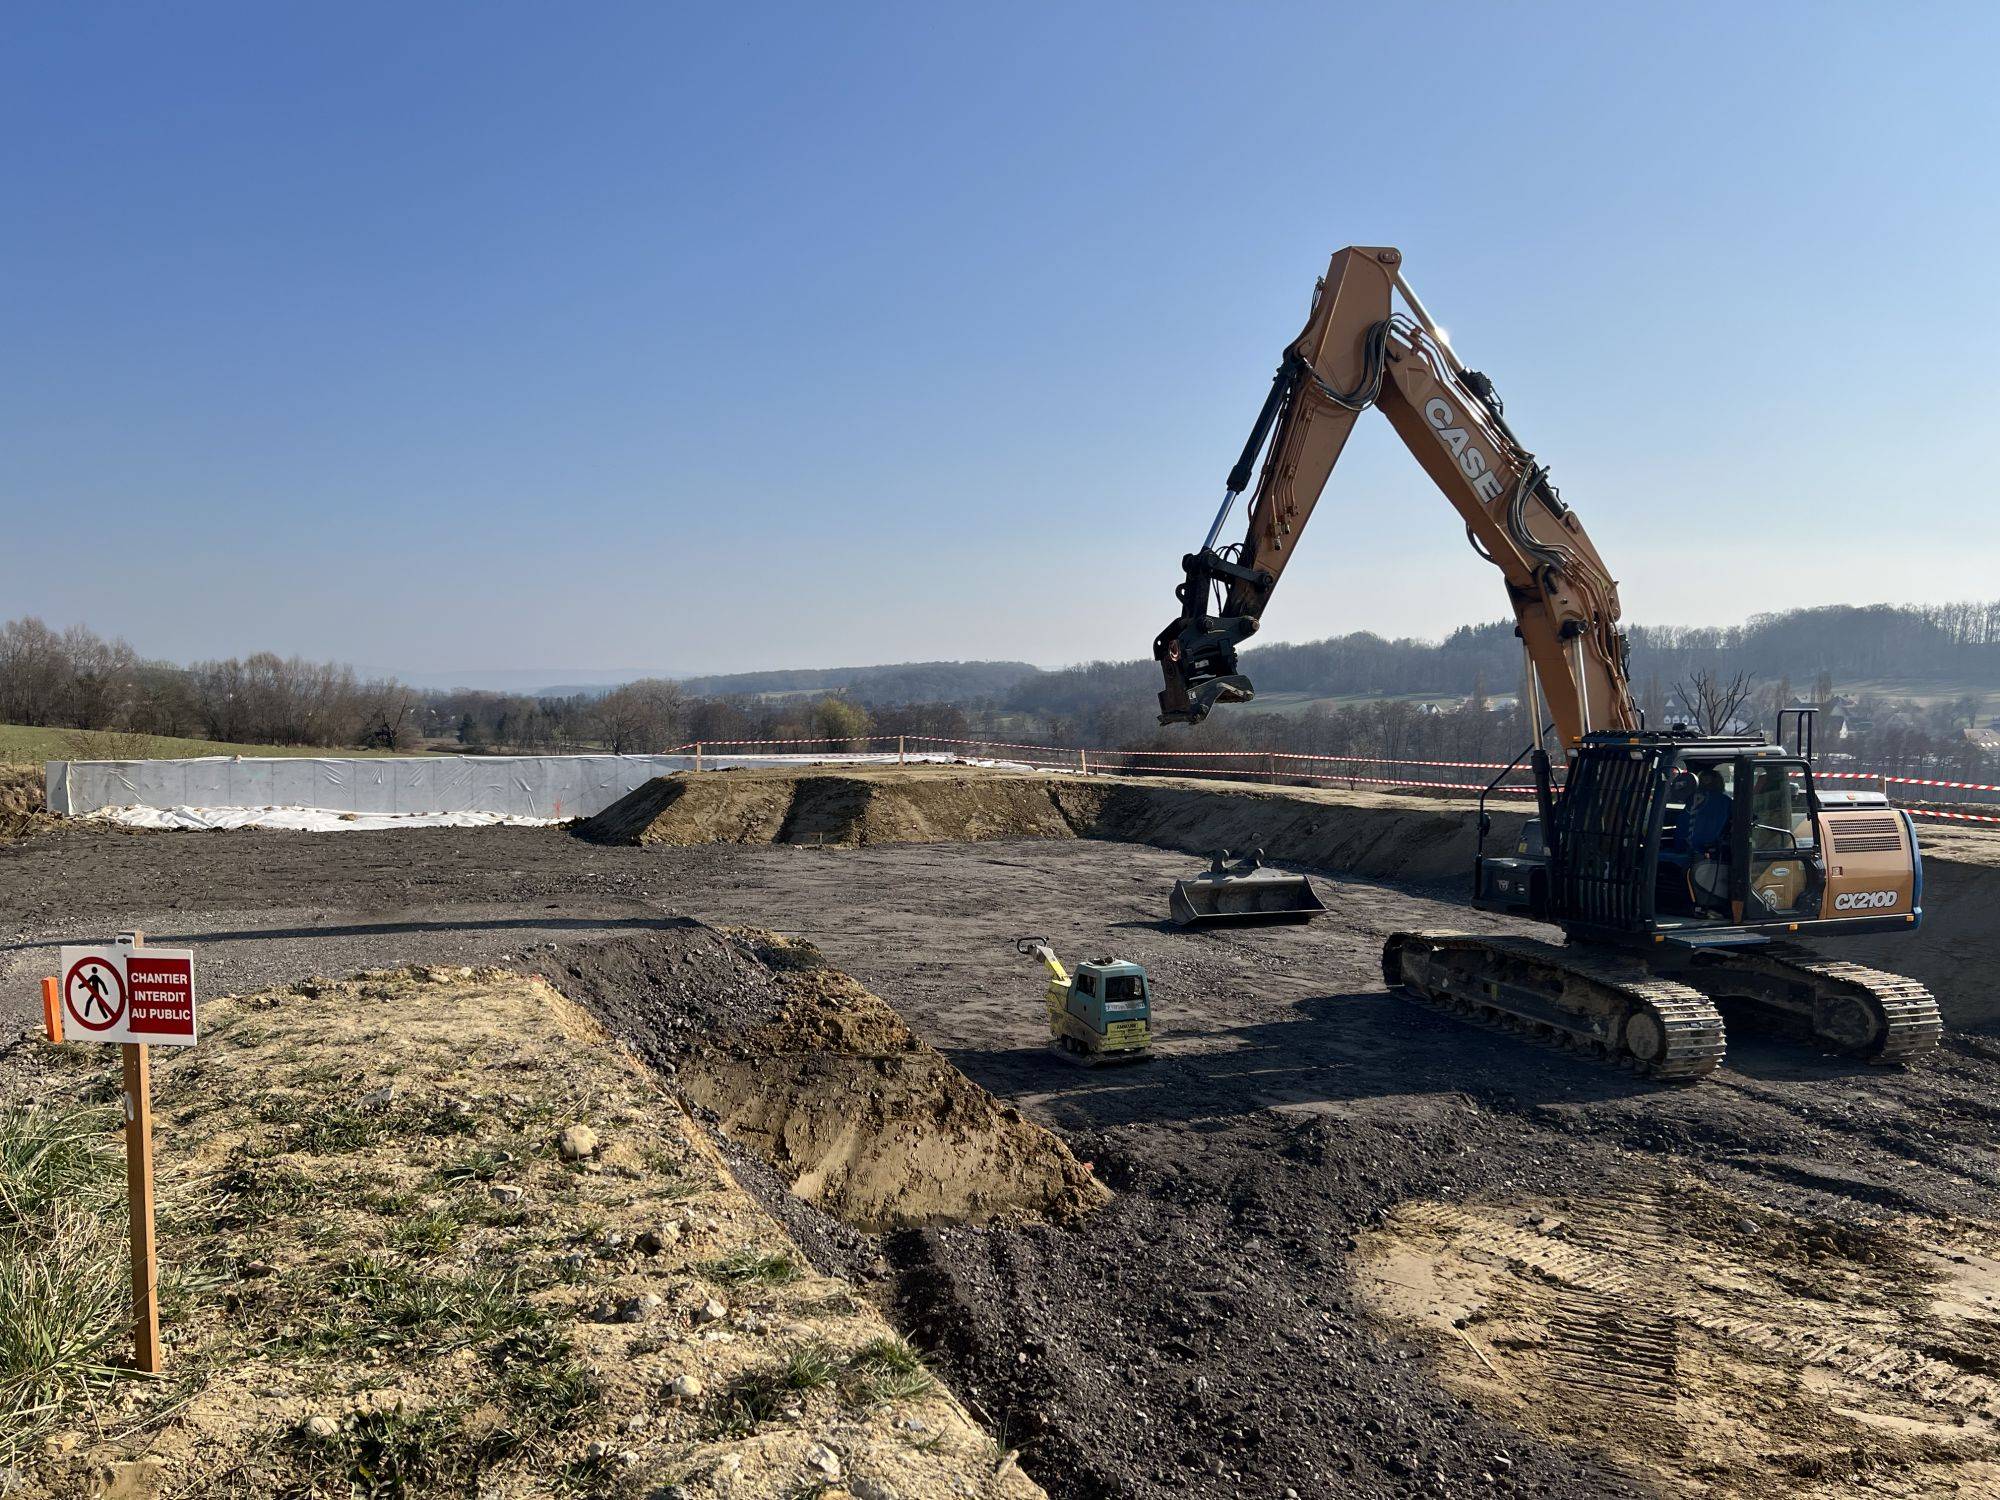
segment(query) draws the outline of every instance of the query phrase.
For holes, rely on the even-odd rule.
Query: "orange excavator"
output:
[[[1916,981],[1816,954],[1803,941],[1919,928],[1923,868],[1914,822],[1878,792],[1832,791],[1814,783],[1810,711],[1776,739],[1648,726],[1632,698],[1616,583],[1573,511],[1508,423],[1491,379],[1465,366],[1405,279],[1399,250],[1351,246],[1334,254],[1303,331],[1288,347],[1202,548],[1184,557],[1180,613],[1156,639],[1162,723],[1199,723],[1215,705],[1253,697],[1236,650],[1255,631],[1360,413],[1377,407],[1463,520],[1472,548],[1500,571],[1524,650],[1533,741],[1485,793],[1525,763],[1535,779],[1536,810],[1510,852],[1487,854],[1492,821],[1480,796],[1474,904],[1560,925],[1567,942],[1420,930],[1390,935],[1381,962],[1390,987],[1460,1014],[1582,1048],[1657,1078],[1692,1080],[1714,1071],[1726,1054],[1724,1009],[1751,1011],[1829,1049],[1883,1063],[1900,1063],[1937,1047],[1942,1025],[1934,998]],[[1217,545],[1255,470],[1243,540]]]

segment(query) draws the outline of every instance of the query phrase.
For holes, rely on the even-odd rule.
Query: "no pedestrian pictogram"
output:
[[[118,956],[92,952],[77,957],[66,967],[63,990],[64,1005],[71,1022],[88,1032],[101,1033],[116,1027],[125,1015],[128,999],[124,967]]]

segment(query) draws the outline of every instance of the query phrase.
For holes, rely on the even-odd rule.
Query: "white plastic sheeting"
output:
[[[634,756],[216,757],[176,760],[47,762],[47,804],[53,812],[79,817],[111,809],[193,810],[208,816],[231,810],[352,814],[391,818],[387,826],[414,826],[408,819],[456,814],[488,814],[550,822],[592,816],[650,779],[696,768],[694,755]],[[703,770],[819,764],[896,764],[896,754],[703,756]],[[912,753],[908,763],[960,763],[1033,770],[1025,763]],[[250,826],[210,822],[154,826]]]
[[[650,779],[692,766],[692,757],[582,755],[517,757],[230,757],[136,761],[51,761],[46,766],[48,805],[53,812],[80,816],[109,808],[299,809],[403,817],[458,813],[492,813],[554,821],[593,815]]]
[[[405,828],[505,826],[546,826],[562,820],[483,812],[458,812],[423,815],[384,815],[282,807],[248,808],[152,807],[132,806],[103,809],[87,816],[134,827],[167,830],[269,829],[320,832],[349,831],[380,831]]]

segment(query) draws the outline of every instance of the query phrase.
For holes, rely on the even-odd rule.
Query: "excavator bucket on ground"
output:
[[[1229,850],[1222,850],[1212,856],[1209,869],[1197,876],[1175,882],[1170,899],[1170,916],[1179,927],[1188,928],[1282,922],[1302,922],[1326,913],[1327,909],[1308,878],[1265,867],[1261,849],[1231,866]]]

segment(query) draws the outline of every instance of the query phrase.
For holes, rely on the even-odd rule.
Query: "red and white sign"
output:
[[[102,947],[64,947],[61,951],[61,996],[68,1039],[77,1041],[136,1042],[170,1045],[194,1045],[197,1039],[192,950],[115,945]]]

